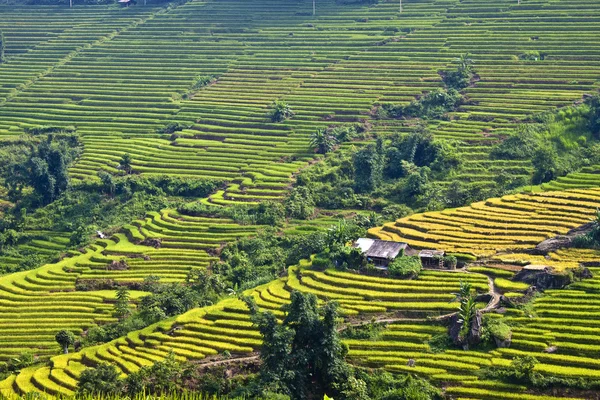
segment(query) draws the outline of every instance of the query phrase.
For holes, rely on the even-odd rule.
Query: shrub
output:
[[[456,257],[453,255],[448,255],[444,257],[444,266],[449,269],[455,269],[457,265],[458,261]]]
[[[391,275],[396,277],[411,278],[416,278],[420,274],[422,267],[420,258],[417,256],[399,256],[388,265],[388,271]]]
[[[331,264],[331,263],[330,259],[326,256],[320,255],[316,255],[312,261],[312,266],[311,264],[312,269],[318,270],[319,271],[323,271],[328,268]]]
[[[519,55],[518,57],[520,60],[533,61],[543,60],[543,56],[538,52],[540,51],[531,50],[530,51],[526,51],[520,54]]]
[[[196,77],[192,86],[192,90],[197,90],[203,87],[207,86],[215,81],[216,81],[216,77],[213,75],[202,75]]]
[[[178,132],[191,127],[191,125],[188,125],[177,122],[172,122],[161,128],[158,128],[156,132],[159,134],[172,134],[176,132]]]
[[[387,221],[394,221],[401,218],[405,217],[413,213],[413,210],[407,206],[402,204],[393,204],[383,208],[381,212],[383,218]]]
[[[437,89],[424,95],[420,99],[416,100],[405,106],[397,106],[387,103],[382,105],[382,111],[384,116],[395,118],[428,118],[439,119],[443,117],[447,112],[455,110],[463,101],[463,96],[455,89],[451,88],[447,90]]]
[[[76,128],[72,126],[39,126],[33,127],[24,128],[25,133],[36,136],[39,135],[54,134],[59,133],[72,134],[76,132]]]
[[[120,379],[120,374],[114,365],[105,364],[101,364],[94,368],[90,368],[83,371],[79,378],[79,383],[77,389],[77,394],[84,396],[111,395],[117,395],[121,393],[124,381]]]

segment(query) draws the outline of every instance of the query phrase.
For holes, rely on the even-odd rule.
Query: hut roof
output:
[[[378,240],[374,240],[373,243],[365,253],[367,257],[375,258],[379,258],[392,259],[396,258],[401,251],[407,249],[408,246],[407,243],[390,241]]]
[[[444,257],[445,253],[444,251],[436,250],[421,250],[419,253],[419,257],[424,258]]]

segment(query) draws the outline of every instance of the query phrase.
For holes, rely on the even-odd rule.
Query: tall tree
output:
[[[586,104],[590,109],[588,117],[589,128],[593,134],[596,138],[600,138],[600,94],[595,95],[587,98],[585,101]]]
[[[132,168],[131,164],[132,162],[132,158],[130,154],[129,153],[125,153],[120,160],[119,163],[120,168],[126,172],[128,174],[132,173]]]
[[[354,185],[357,192],[362,193],[367,193],[372,191],[380,185],[383,177],[383,171],[385,163],[385,158],[383,152],[383,142],[379,138],[376,145],[370,144],[362,148],[355,153],[353,159],[355,178],[355,183]]]
[[[473,67],[474,62],[472,58],[471,57],[470,53],[463,53],[465,54],[461,54],[458,58],[454,60],[458,65],[459,70],[467,72],[471,72]]]
[[[116,293],[115,315],[120,321],[127,317],[131,314],[131,310],[129,306],[130,294],[128,288],[124,286],[118,289]]]
[[[74,334],[71,332],[66,330],[62,330],[56,334],[55,339],[58,344],[61,345],[64,354],[68,354],[68,347],[74,344],[75,340]]]
[[[316,150],[320,154],[325,154],[333,150],[336,144],[336,138],[325,129],[318,129],[312,132],[310,138],[310,146]]]
[[[319,309],[316,295],[297,292],[291,292],[291,303],[286,307],[287,315],[282,324],[278,324],[276,317],[270,312],[260,313],[252,299],[245,299],[251,311],[253,322],[257,324],[263,337],[261,352],[262,365],[260,373],[260,378],[268,390],[283,392],[295,400],[323,398],[325,393],[337,395],[344,388],[351,375],[350,370],[344,359],[347,352],[340,339],[337,330],[337,305],[329,302]]]

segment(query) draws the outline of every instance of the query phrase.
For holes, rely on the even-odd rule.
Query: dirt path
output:
[[[496,290],[493,278],[489,277],[488,278],[489,293],[492,297],[488,304],[485,308],[481,310],[483,314],[484,313],[489,312],[497,308],[500,302],[501,296]]]
[[[253,356],[232,358],[222,360],[218,360],[205,362],[197,362],[196,365],[200,367],[212,367],[221,365],[225,365],[233,363],[242,362],[252,362],[257,361],[261,358],[258,354]]]

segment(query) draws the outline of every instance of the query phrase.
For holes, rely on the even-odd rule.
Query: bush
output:
[[[526,51],[522,53],[518,56],[520,60],[533,61],[543,60],[543,57],[538,51],[532,50],[528,51]]]
[[[330,261],[329,257],[319,254],[314,257],[312,261],[311,268],[318,271],[323,271],[328,268],[329,268],[331,264],[331,259]]]
[[[459,91],[469,86],[471,78],[471,75],[467,71],[458,69],[460,70],[454,70],[446,71],[442,73],[442,79],[445,85],[449,88],[451,88]]]
[[[484,371],[484,374],[489,378],[499,379],[509,383],[520,384],[531,384],[541,376],[533,370],[539,362],[535,357],[527,355],[523,356],[514,357],[509,367],[505,367],[495,366]]]
[[[94,368],[90,368],[83,371],[79,378],[79,383],[77,389],[77,394],[83,396],[113,395],[117,395],[121,393],[123,388],[124,382],[120,378],[120,374],[114,365],[105,364],[101,364]]]
[[[387,221],[394,221],[412,214],[414,211],[407,206],[402,204],[393,204],[383,208],[381,212],[383,218]]]
[[[397,106],[388,103],[382,104],[381,108],[384,116],[395,118],[426,118],[439,119],[443,117],[447,112],[455,110],[463,101],[463,96],[455,89],[451,88],[447,90],[438,89],[426,94],[419,99],[412,102],[408,105],[404,106]]]
[[[25,133],[36,136],[41,135],[61,133],[66,134],[72,134],[76,132],[76,128],[72,126],[39,126],[33,127],[24,128]]]
[[[455,269],[457,265],[458,261],[458,259],[453,255],[448,255],[444,257],[444,266],[449,269]]]
[[[161,128],[158,128],[156,132],[159,134],[172,134],[176,132],[178,132],[191,127],[191,125],[188,125],[177,122],[172,122]]]
[[[540,141],[539,134],[542,127],[529,124],[519,126],[513,135],[512,135],[497,145],[493,147],[490,153],[490,157],[497,159],[514,160],[518,160],[531,159],[540,145]]]
[[[399,255],[397,258],[388,265],[388,271],[391,275],[396,277],[411,278],[416,278],[420,273],[422,268],[421,259],[417,256],[403,256]]]

